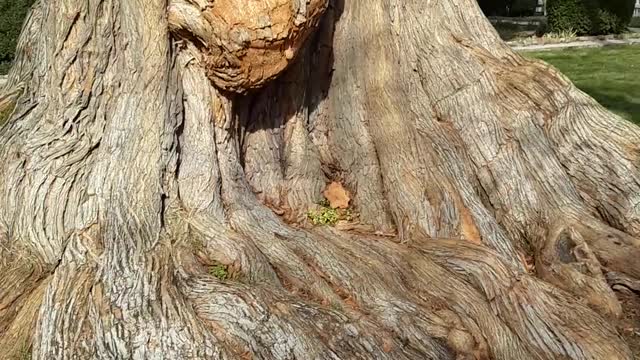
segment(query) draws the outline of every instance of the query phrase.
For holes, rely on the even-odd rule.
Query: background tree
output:
[[[522,58],[501,41],[473,0],[430,1],[406,0],[335,1],[255,0],[171,0],[60,0],[36,2],[25,24],[7,86],[0,93],[0,110],[13,109],[0,137],[0,348],[10,357],[31,349],[32,358],[203,359],[632,359],[631,351],[614,327],[622,307],[606,278],[616,285],[637,289],[640,223],[640,174],[638,170],[640,129],[604,109],[547,64]],[[309,227],[304,215],[320,201],[325,183],[340,182],[350,192],[354,220],[335,227]]]

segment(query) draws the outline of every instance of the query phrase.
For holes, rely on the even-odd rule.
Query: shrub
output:
[[[623,31],[627,27],[625,26],[620,30],[621,24],[620,19],[615,15],[606,10],[600,9],[599,14],[598,33],[604,34],[619,33]]]
[[[8,70],[9,66],[13,59],[17,43],[17,40],[21,30],[23,22],[34,0],[0,0],[0,74],[4,73]]]
[[[555,33],[569,32],[573,31],[579,35],[583,35],[592,33],[598,17],[598,5],[597,0],[547,0],[547,16],[548,30]]]
[[[568,31],[574,31],[579,35],[595,35],[615,33],[620,33],[625,30],[632,18],[635,2],[635,0],[547,0],[548,23],[549,31],[560,33]]]
[[[633,15],[635,4],[635,0],[600,0],[599,18],[598,29],[598,33],[602,34],[613,33],[620,33],[626,30],[630,23]]]

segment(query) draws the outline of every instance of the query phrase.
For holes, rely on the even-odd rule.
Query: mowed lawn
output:
[[[632,45],[628,46],[621,46],[597,48],[558,50],[535,52],[522,52],[524,56],[539,58],[553,65],[571,79],[576,86],[590,95],[604,106],[622,116],[640,125],[640,46]]]

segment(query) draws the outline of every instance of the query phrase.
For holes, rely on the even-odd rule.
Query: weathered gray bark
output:
[[[19,41],[18,60],[0,94],[0,111],[15,107],[0,135],[0,347],[8,359],[29,353],[34,359],[561,359],[632,359],[630,349],[614,328],[622,307],[605,279],[637,291],[640,224],[639,129],[603,109],[547,64],[524,59],[503,44],[472,0],[438,1],[398,0],[343,1],[245,0],[173,0],[168,4],[155,0],[63,0],[36,3]],[[303,216],[322,198],[322,190],[327,182],[340,181],[353,195],[354,221],[335,228],[309,226]],[[208,271],[215,264],[227,265],[231,277],[221,280]]]

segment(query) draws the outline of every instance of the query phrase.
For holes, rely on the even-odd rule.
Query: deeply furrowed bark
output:
[[[106,359],[632,359],[631,352],[614,327],[622,308],[606,279],[637,291],[640,177],[638,167],[640,129],[604,110],[548,65],[521,58],[501,42],[473,0],[439,1],[398,0],[346,1],[249,1],[64,0],[36,3],[21,35],[17,61],[0,96],[0,107],[15,107],[0,136],[0,344],[7,357]],[[322,198],[322,188],[335,180],[350,190],[355,220],[335,228],[309,226],[304,214]],[[223,266],[224,277],[210,271]]]

